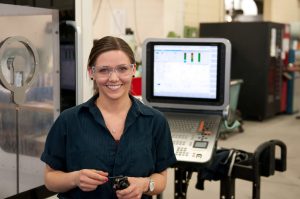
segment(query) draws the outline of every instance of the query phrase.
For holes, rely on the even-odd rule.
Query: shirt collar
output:
[[[81,105],[84,107],[90,108],[95,106],[95,102],[99,96],[99,94],[96,94],[90,98],[90,99]]]
[[[134,111],[138,114],[147,115],[153,115],[153,113],[150,108],[145,105],[138,99],[131,95],[129,95],[132,102],[132,107]]]

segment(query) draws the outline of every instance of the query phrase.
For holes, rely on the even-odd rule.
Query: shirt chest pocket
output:
[[[137,143],[135,144],[130,149],[130,159],[129,157],[130,163],[130,169],[135,175],[140,176],[146,176],[153,172],[155,167],[155,162],[153,154],[150,147],[142,144]]]
[[[108,171],[108,168],[109,160],[106,153],[103,151],[84,150],[86,151],[75,151],[71,153],[69,155],[67,164],[70,171],[74,171],[84,169],[93,169],[105,171]]]

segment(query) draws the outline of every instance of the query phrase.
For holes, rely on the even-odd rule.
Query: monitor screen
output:
[[[142,91],[143,95],[142,99],[145,103],[158,108],[194,109],[199,110],[222,110],[229,103],[228,94],[230,74],[230,45],[229,40],[217,38],[198,38],[196,39],[150,39],[146,40],[143,46],[143,87]]]

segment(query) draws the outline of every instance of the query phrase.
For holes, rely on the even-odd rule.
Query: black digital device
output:
[[[114,177],[109,177],[110,181],[111,179],[113,183],[113,189],[116,190],[122,190],[127,188],[128,186],[129,188],[130,182],[129,184],[128,177],[126,176],[116,176]]]

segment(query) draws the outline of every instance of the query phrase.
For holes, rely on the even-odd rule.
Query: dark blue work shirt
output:
[[[98,96],[96,95],[86,102],[80,105],[73,107],[62,112],[53,125],[48,135],[43,153],[41,159],[53,169],[68,172],[84,169],[92,169],[101,170],[109,173],[109,176],[116,176],[120,175],[134,177],[147,177],[154,173],[160,172],[166,169],[176,162],[169,126],[165,118],[162,113],[143,104],[131,95],[132,105],[126,117],[124,132],[119,142],[115,141],[106,126],[102,115],[95,102]],[[78,187],[67,192],[57,195],[62,198],[83,198],[87,199],[92,198],[110,199],[117,198],[110,181],[100,186],[95,190],[90,192],[81,191]],[[143,195],[142,199],[150,197]]]

